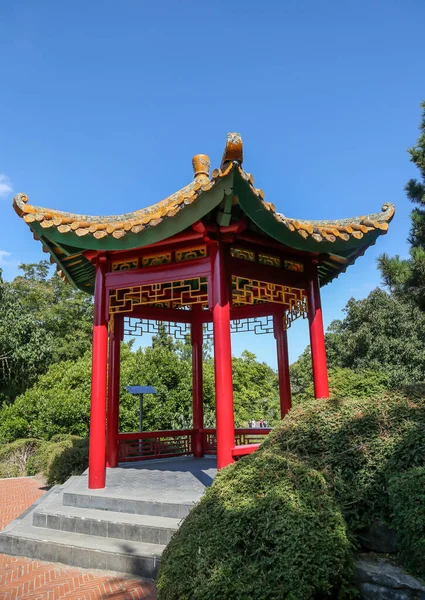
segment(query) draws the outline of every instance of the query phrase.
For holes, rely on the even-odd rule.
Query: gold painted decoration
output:
[[[236,276],[232,276],[232,297],[234,306],[245,305],[250,305],[269,302],[288,305],[290,309],[298,304],[297,303],[305,297],[305,293],[302,289],[251,279],[240,278]]]
[[[231,247],[230,252],[231,256],[235,258],[243,260],[247,260],[251,262],[255,262],[256,259],[255,254],[253,251],[244,249],[236,248]]]
[[[130,259],[132,260],[122,261],[116,261],[112,262],[111,267],[112,272],[119,271],[124,271],[133,269],[138,267],[138,259]]]
[[[259,253],[258,258],[258,262],[265,265],[276,267],[280,267],[281,263],[281,259],[279,257],[271,256],[267,254]]]
[[[294,261],[288,260],[284,260],[283,265],[283,267],[287,270],[293,271],[296,272],[304,272],[304,265],[300,263],[298,263]]]
[[[206,304],[208,300],[207,279],[198,277],[190,280],[168,282],[161,284],[150,284],[115,290],[110,295],[109,307],[110,313],[117,313],[132,312],[135,307],[143,305],[158,305],[164,303],[169,303],[174,308],[178,308],[190,306],[193,304]]]
[[[290,307],[285,313],[283,325],[285,330],[291,326],[292,322],[299,318],[304,318],[304,319],[308,317],[308,304],[307,297],[304,295],[300,298],[292,301]]]
[[[175,250],[175,258],[176,262],[181,262],[194,259],[206,257],[207,255],[207,249],[205,245],[199,246],[191,248],[187,248],[180,250]]]
[[[142,266],[145,267],[156,266],[171,263],[171,252],[166,252],[164,253],[146,256],[142,257]]]

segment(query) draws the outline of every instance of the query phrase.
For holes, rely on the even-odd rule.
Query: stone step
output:
[[[165,545],[169,542],[174,532],[178,529],[181,519],[166,517],[147,515],[131,514],[119,512],[65,506],[59,507],[52,504],[48,508],[41,507],[33,511],[33,523],[35,527],[52,529],[67,532],[72,532],[95,536]]]
[[[159,502],[153,500],[139,499],[129,496],[122,495],[116,497],[89,490],[86,492],[63,491],[63,505],[71,507],[92,509],[130,514],[145,515],[183,519],[187,516],[195,504],[192,502],[185,503]]]
[[[102,569],[117,572],[132,574],[151,579],[156,578],[164,545],[86,535],[79,533],[29,526],[23,527],[23,522],[20,527],[10,531],[0,532],[0,553],[29,557],[44,561],[57,562],[68,565],[91,569]]]

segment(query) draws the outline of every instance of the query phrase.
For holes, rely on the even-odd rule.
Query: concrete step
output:
[[[28,522],[24,528],[24,519],[20,525],[12,530],[0,532],[0,553],[22,556],[91,569],[102,569],[117,572],[132,574],[151,579],[156,577],[160,562],[160,557],[164,548],[163,545],[100,537],[31,526]]]
[[[171,537],[181,523],[181,519],[166,517],[132,514],[110,511],[64,506],[58,506],[56,502],[47,507],[36,508],[33,513],[33,526],[57,530],[65,532],[72,532],[101,537],[165,545],[170,541]]]
[[[151,500],[138,499],[133,497],[122,494],[118,497],[103,494],[95,491],[87,490],[87,492],[64,491],[63,498],[63,505],[73,507],[141,515],[146,515],[179,519],[183,519],[187,516],[194,505],[194,502],[185,503],[159,502]]]

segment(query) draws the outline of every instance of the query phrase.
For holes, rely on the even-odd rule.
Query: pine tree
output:
[[[409,180],[405,187],[408,198],[415,206],[411,214],[411,227],[408,239],[410,246],[410,259],[402,259],[398,256],[390,257],[385,253],[378,258],[378,265],[384,282],[392,293],[406,295],[415,300],[421,309],[425,311],[425,102],[421,103],[422,111],[422,119],[420,127],[421,133],[415,145],[409,149],[410,159],[418,168],[420,173],[420,180],[414,179]]]

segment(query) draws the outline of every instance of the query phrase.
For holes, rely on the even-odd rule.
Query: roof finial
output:
[[[192,163],[194,171],[194,180],[204,179],[208,179],[209,176],[210,160],[208,156],[204,154],[198,154],[192,158]]]
[[[241,134],[233,132],[235,133],[228,133],[227,138],[226,144],[223,155],[222,159],[221,168],[225,167],[227,163],[232,162],[236,162],[242,165],[243,159],[243,148]]]

